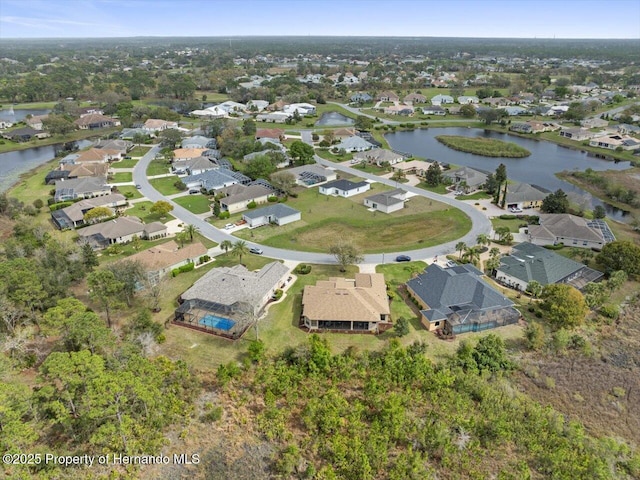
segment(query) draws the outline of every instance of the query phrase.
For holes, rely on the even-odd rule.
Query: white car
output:
[[[523,211],[523,210],[517,207],[510,207],[509,210],[512,213],[522,213]]]
[[[230,223],[229,223],[227,224],[226,224],[224,228],[226,229],[224,230],[229,230],[234,228],[235,225]]]

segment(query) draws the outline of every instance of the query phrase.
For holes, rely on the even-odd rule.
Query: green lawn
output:
[[[133,180],[132,173],[130,172],[119,172],[114,174],[113,174],[110,181],[113,183],[125,183],[132,182]]]
[[[332,153],[327,149],[315,149],[315,153],[322,158],[334,162],[342,162],[347,160],[351,160],[353,157],[353,153],[347,153],[344,155],[336,155]]]
[[[204,195],[199,194],[197,195],[189,195],[173,199],[174,202],[182,206],[188,210],[195,214],[200,214],[204,213],[211,212],[210,201],[208,197]]]
[[[455,197],[459,200],[476,200],[489,199],[493,197],[489,194],[483,191],[480,191],[469,195],[461,195],[457,197]]]
[[[148,146],[135,146],[127,155],[135,158],[144,156],[150,149],[152,147]]]
[[[172,175],[172,176],[153,179],[150,180],[151,185],[157,190],[164,195],[170,195],[182,192],[174,185],[180,178],[176,175]]]
[[[381,175],[389,172],[383,167],[378,167],[377,165],[364,162],[359,164],[353,165],[353,168],[360,170],[364,172],[373,174],[377,175]]]
[[[529,156],[531,152],[517,144],[512,142],[507,142],[495,139],[485,138],[472,138],[463,136],[447,135],[439,135],[434,138],[446,146],[455,150],[471,153],[482,156],[493,157],[521,158]]]
[[[124,159],[114,163],[112,167],[116,169],[121,168],[134,168],[137,164],[139,159],[136,159],[133,158],[129,159]]]
[[[405,208],[392,214],[368,211],[362,203],[364,198],[378,191],[388,190],[392,188],[381,184],[373,184],[371,191],[349,198],[320,195],[317,189],[298,189],[298,198],[290,198],[286,204],[301,211],[303,220],[281,227],[268,225],[258,229],[238,231],[236,236],[271,246],[288,249],[321,252],[326,252],[328,248],[337,238],[344,237],[355,243],[362,251],[367,253],[396,251],[402,249],[416,249],[439,244],[459,238],[471,228],[471,220],[460,211],[433,200],[420,197],[412,197]],[[215,222],[220,226],[225,223],[236,221],[237,215],[228,220]]]
[[[127,185],[125,186],[120,186],[116,187],[118,192],[119,192],[124,195],[129,199],[138,199],[143,197],[139,190],[132,185]]]
[[[157,214],[151,213],[150,214],[150,210],[153,205],[152,201],[144,201],[133,204],[133,206],[125,211],[126,215],[139,217],[144,223],[150,223],[156,221],[161,221],[163,224],[175,218],[172,215],[168,214],[163,217]]]
[[[57,160],[53,160],[43,165],[21,175],[16,184],[9,189],[7,193],[10,196],[18,199],[26,204],[31,205],[33,201],[39,198],[47,205],[47,199],[50,197],[49,192],[56,188],[52,185],[45,185],[45,178],[47,173],[57,166]]]
[[[497,218],[492,218],[491,220],[494,230],[499,227],[503,226],[507,226],[512,233],[518,233],[519,231],[520,225],[523,225],[527,223],[524,219],[506,219],[508,220]]]
[[[149,164],[147,168],[146,175],[149,176],[154,176],[159,175],[166,174],[170,172],[168,162],[164,160],[158,159],[160,160],[152,160]]]
[[[423,182],[422,182],[417,185],[417,187],[442,195],[449,193],[447,189],[447,186],[443,184],[439,184],[438,186],[434,187],[430,186]]]

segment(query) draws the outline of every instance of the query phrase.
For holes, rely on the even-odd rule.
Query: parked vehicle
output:
[[[454,267],[458,265],[455,261],[451,260],[448,260],[445,265],[445,268],[449,268]]]
[[[229,230],[233,228],[234,228],[234,224],[229,223],[227,224],[226,224],[224,228],[226,229],[224,230]]]
[[[509,210],[512,213],[522,213],[523,211],[523,210],[517,207],[510,207]]]
[[[396,262],[406,262],[411,261],[411,257],[406,255],[400,255],[395,258]]]
[[[248,252],[259,255],[263,254],[263,250],[257,247],[251,247]]]

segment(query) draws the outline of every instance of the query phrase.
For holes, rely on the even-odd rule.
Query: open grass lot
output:
[[[490,219],[493,226],[494,230],[499,227],[504,226],[508,227],[511,233],[518,233],[519,231],[520,225],[523,225],[527,223],[526,220],[520,219],[502,219],[497,217]]]
[[[343,155],[336,155],[332,153],[327,149],[315,149],[315,153],[322,158],[334,162],[342,162],[347,160],[351,160],[353,157],[353,153],[347,153]]]
[[[352,166],[358,170],[360,170],[364,172],[373,174],[378,175],[382,175],[389,172],[385,168],[379,167],[374,164],[364,163],[360,163]]]
[[[139,159],[135,158],[136,159],[133,158],[129,159],[124,159],[119,161],[112,164],[112,168],[118,169],[123,168],[134,168],[137,164]]]
[[[462,136],[448,135],[439,135],[434,137],[441,143],[452,149],[484,156],[495,157],[521,158],[529,156],[531,152],[524,148],[512,142],[505,142],[500,140],[483,138],[470,138]]]
[[[132,173],[130,172],[119,172],[112,175],[110,181],[113,183],[123,183],[132,182],[133,180]]]
[[[147,168],[146,175],[149,176],[153,176],[166,174],[170,172],[169,168],[169,164],[164,160],[152,160],[149,164]]]
[[[49,192],[56,187],[52,185],[45,185],[45,178],[47,173],[57,166],[57,161],[53,160],[21,175],[19,180],[8,190],[7,194],[27,204],[31,205],[33,201],[40,198],[46,206],[49,196]]]
[[[444,195],[448,193],[447,186],[443,184],[440,184],[435,187],[430,186],[425,183],[426,182],[422,182],[417,185],[417,187],[439,194]]]
[[[392,188],[379,184],[373,184],[371,191],[349,198],[343,198],[321,195],[317,189],[299,189],[299,198],[290,198],[286,204],[301,211],[303,220],[282,227],[272,226],[265,226],[258,229],[238,231],[237,236],[275,247],[305,251],[326,252],[328,248],[337,238],[344,237],[352,241],[364,252],[368,253],[407,250],[431,246],[459,238],[471,228],[471,220],[460,211],[438,202],[420,197],[412,197],[404,209],[389,215],[379,212],[370,212],[363,206],[363,199],[371,194]]]
[[[128,152],[127,156],[130,156],[134,158],[138,158],[143,156],[150,150],[151,146],[143,146],[139,145],[135,147],[129,152]]]
[[[124,186],[120,186],[116,187],[118,192],[124,195],[129,199],[136,199],[143,198],[143,197],[139,190],[132,185],[126,185]]]
[[[159,215],[154,213],[150,213],[150,210],[153,205],[152,201],[143,201],[133,204],[132,208],[129,208],[125,211],[126,215],[139,217],[144,223],[150,223],[155,221],[159,221],[165,223],[175,218],[172,215],[168,214],[163,217]]]
[[[459,200],[476,200],[489,199],[493,197],[489,194],[483,191],[479,191],[468,195],[461,195],[457,197],[455,197]]]
[[[151,185],[163,195],[170,195],[182,192],[173,185],[180,179],[176,174],[171,176],[153,179],[150,180]]]
[[[197,195],[189,195],[181,197],[174,198],[173,201],[178,204],[195,214],[200,214],[204,213],[211,212],[210,201],[208,197],[204,195],[199,194]]]

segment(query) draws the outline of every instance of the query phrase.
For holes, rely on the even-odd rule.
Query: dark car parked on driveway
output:
[[[406,262],[411,261],[411,257],[406,255],[400,255],[395,258],[396,262]]]

